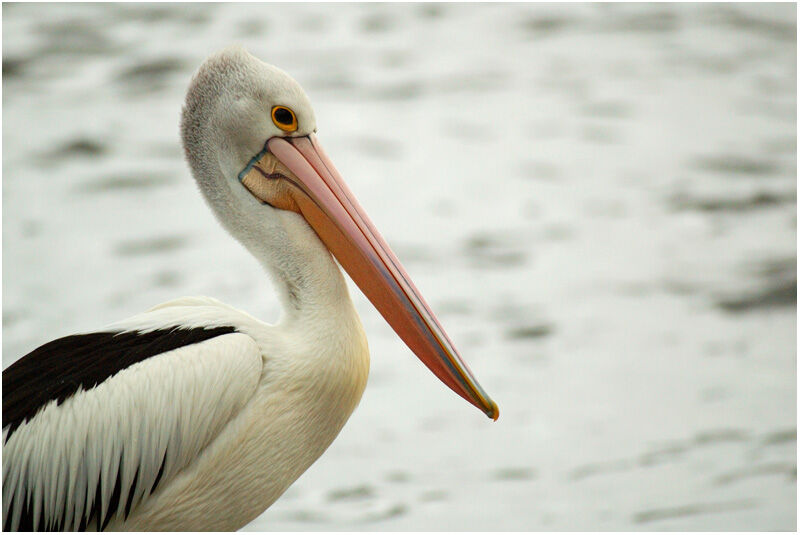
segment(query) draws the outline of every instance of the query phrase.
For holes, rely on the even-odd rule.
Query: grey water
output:
[[[315,107],[322,144],[419,287],[478,378],[501,406],[496,424],[442,386],[415,358],[354,286],[350,287],[368,334],[373,359],[370,380],[361,404],[330,449],[277,503],[246,528],[256,530],[796,530],[796,418],[797,162],[796,7],[792,4],[5,4],[3,21],[3,366],[55,337],[95,329],[181,295],[211,295],[270,322],[280,312],[269,282],[254,260],[218,226],[200,198],[182,158],[177,128],[183,95],[194,70],[207,55],[234,42],[290,73],[304,86]]]

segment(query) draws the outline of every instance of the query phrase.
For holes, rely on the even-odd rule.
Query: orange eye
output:
[[[272,108],[271,115],[272,119],[275,125],[282,130],[288,132],[294,132],[298,127],[297,118],[292,110],[284,106],[275,106]]]

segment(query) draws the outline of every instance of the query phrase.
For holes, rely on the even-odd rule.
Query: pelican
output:
[[[182,112],[181,134],[185,157],[202,194],[224,228],[258,259],[272,278],[284,310],[274,326],[209,297],[184,297],[96,331],[59,338],[34,350],[3,371],[3,516],[6,530],[236,530],[269,507],[331,444],[357,405],[365,388],[369,366],[367,340],[337,261],[405,343],[444,384],[495,420],[499,409],[479,385],[394,254],[368,218],[318,142],[315,114],[302,87],[286,73],[257,59],[240,47],[230,47],[208,58],[193,75]]]

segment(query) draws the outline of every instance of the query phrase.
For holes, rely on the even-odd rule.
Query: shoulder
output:
[[[133,331],[146,332],[159,329],[165,325],[179,325],[184,328],[214,328],[234,325],[241,332],[245,332],[255,328],[269,327],[250,315],[231,306],[213,298],[201,296],[195,296],[176,299],[158,305],[145,312],[106,326],[103,330],[114,331]]]
[[[200,306],[209,306],[223,308],[233,308],[214,298],[205,296],[185,296],[162,303],[161,303],[149,309],[148,312],[150,312],[166,308],[175,307],[184,307],[191,306],[195,307]]]
[[[210,328],[186,328],[173,326],[144,332],[114,330],[73,335],[57,339],[41,346],[13,363],[2,373],[3,393],[3,428],[11,434],[21,424],[34,416],[49,402],[60,403],[80,390],[89,390],[130,366],[175,349],[196,344],[209,339],[236,332],[233,326],[221,326]]]

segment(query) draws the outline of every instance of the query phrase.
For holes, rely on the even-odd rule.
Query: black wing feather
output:
[[[233,327],[207,328],[179,328],[161,329],[145,333],[135,332],[100,332],[68,336],[44,344],[15,362],[2,372],[3,394],[2,426],[9,427],[6,441],[17,427],[37,414],[45,405],[54,399],[59,404],[77,392],[79,387],[88,390],[131,365],[161,353],[236,331]]]
[[[12,364],[2,373],[3,395],[2,426],[7,430],[4,440],[4,444],[19,426],[31,419],[50,402],[55,399],[58,405],[81,389],[88,390],[130,366],[146,359],[171,350],[235,332],[235,327],[189,328],[174,327],[147,332],[99,332],[69,336],[55,340],[41,346]],[[93,519],[100,529],[104,528],[120,507],[124,508],[126,518],[130,511],[132,494],[129,490],[127,503],[119,504],[121,477],[119,471],[109,508],[104,518],[100,519],[101,480],[96,488],[87,491],[96,494],[92,514],[81,520],[80,529],[84,531]],[[34,523],[33,512],[25,499],[18,530],[32,531]],[[38,520],[38,530],[60,530],[64,528],[64,519],[56,519],[55,524],[47,525],[42,511]],[[157,486],[164,467],[166,453],[153,488]],[[10,514],[4,520],[4,530],[10,530]],[[135,489],[138,469],[133,484]],[[13,511],[13,502],[7,510]],[[15,495],[11,500],[23,498]]]

